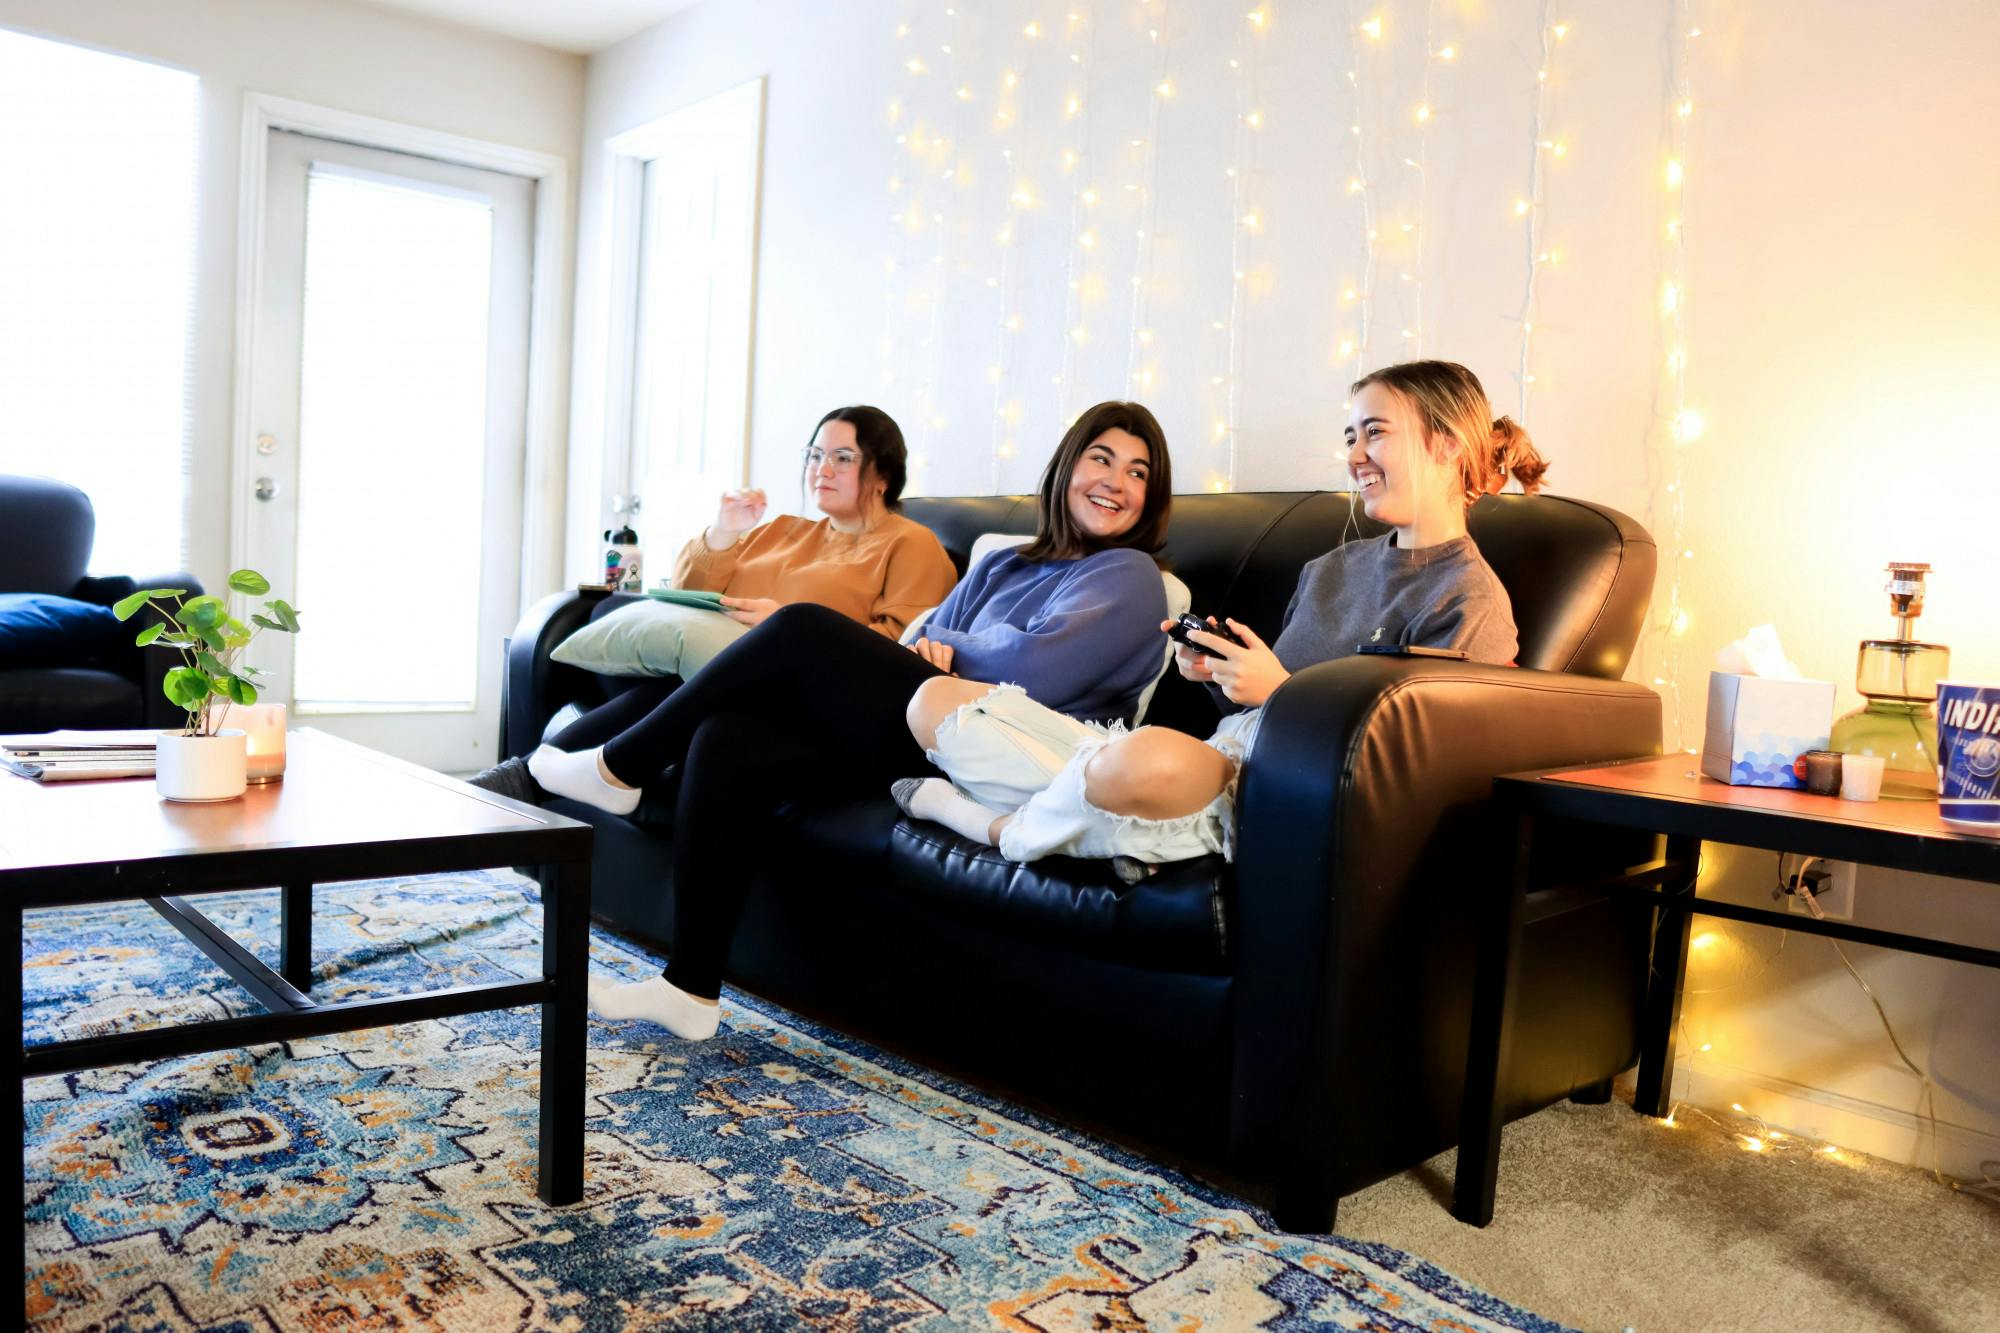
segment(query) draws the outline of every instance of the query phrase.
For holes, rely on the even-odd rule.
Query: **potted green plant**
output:
[[[188,714],[184,729],[159,733],[156,744],[156,787],[163,798],[180,801],[218,801],[241,796],[246,786],[245,733],[221,728],[229,707],[256,703],[258,668],[238,665],[242,654],[262,629],[295,634],[300,628],[298,612],[281,599],[265,600],[265,612],[250,616],[254,629],[231,615],[223,598],[207,594],[184,600],[185,589],[138,590],[113,606],[114,615],[123,622],[151,603],[162,618],[137,633],[138,646],[158,646],[179,652],[183,664],[166,673],[163,693]],[[255,570],[241,569],[228,575],[229,591],[257,598],[269,592],[269,582]]]

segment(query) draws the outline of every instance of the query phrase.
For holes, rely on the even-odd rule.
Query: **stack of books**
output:
[[[60,731],[40,734],[0,736],[0,769],[40,783],[153,776],[155,772],[155,732],[143,730],[119,731]]]

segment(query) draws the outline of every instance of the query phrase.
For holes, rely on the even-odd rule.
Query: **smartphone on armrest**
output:
[[[1469,659],[1468,654],[1462,650],[1401,644],[1372,644],[1357,644],[1357,652],[1363,654],[1404,656],[1464,661]]]

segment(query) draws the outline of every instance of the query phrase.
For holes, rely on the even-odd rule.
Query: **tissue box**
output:
[[[1779,679],[1712,671],[1710,678],[1705,736],[1700,769],[1708,777],[1734,785],[1804,788],[1802,756],[1808,750],[1828,748],[1836,687],[1831,682]]]

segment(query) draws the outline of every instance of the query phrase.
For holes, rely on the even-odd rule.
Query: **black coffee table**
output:
[[[225,803],[179,804],[159,800],[151,780],[135,779],[48,785],[0,773],[0,928],[19,941],[24,910],[142,898],[265,1006],[263,1014],[18,1047],[18,1079],[536,1004],[542,1005],[538,1195],[553,1206],[582,1198],[591,826],[489,793],[316,731],[291,733],[286,778]],[[320,1004],[310,998],[312,888],[316,884],[516,865],[548,865],[543,976],[538,980],[457,986],[409,996]],[[279,966],[271,969],[194,908],[184,896],[277,887],[282,907]],[[0,1021],[19,1033],[23,1018],[21,973],[0,967]],[[24,1142],[23,1103],[18,1094],[0,1097],[0,1142]],[[2,1209],[12,1253],[24,1251],[24,1217]]]

